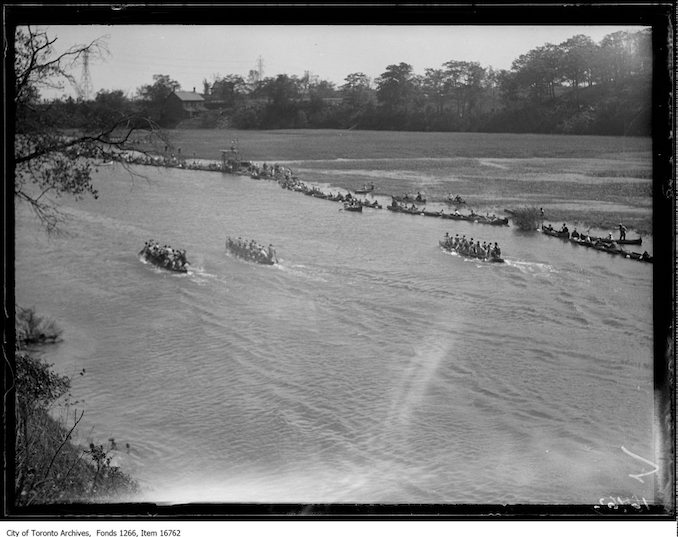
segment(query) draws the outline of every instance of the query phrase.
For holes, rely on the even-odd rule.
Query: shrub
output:
[[[514,225],[523,231],[531,231],[537,229],[541,224],[543,220],[541,210],[535,207],[523,207],[514,210],[512,213]]]
[[[51,365],[20,350],[16,358],[16,380],[17,402],[16,409],[15,500],[17,506],[74,502],[99,502],[131,497],[139,489],[135,481],[111,464],[112,458],[102,445],[89,444],[89,449],[83,449],[72,442],[74,431],[84,415],[76,412],[72,415],[73,421],[69,428],[64,421],[58,421],[50,415],[50,410],[56,401],[67,393],[70,388],[70,379],[51,371]]]
[[[70,378],[53,372],[51,365],[23,350],[22,345],[28,343],[44,343],[56,341],[62,331],[54,323],[36,315],[33,309],[18,308],[15,319],[17,349],[15,358],[14,383],[16,393],[15,420],[15,502],[17,506],[72,502],[102,502],[128,497],[137,492],[138,487],[135,481],[111,464],[112,459],[102,446],[91,443],[88,450],[75,445],[72,440],[75,429],[83,417],[83,412],[74,411],[72,425],[69,421],[68,403],[66,414],[60,421],[49,414],[57,401],[69,393],[71,383]]]
[[[57,341],[63,331],[53,321],[37,315],[33,308],[22,308],[17,305],[15,318],[16,336],[17,344],[22,345]]]

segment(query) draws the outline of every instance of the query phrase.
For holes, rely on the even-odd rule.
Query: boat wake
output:
[[[313,272],[313,269],[305,265],[297,264],[291,265],[283,264],[282,261],[272,266],[276,269],[286,274],[297,277],[300,277],[310,281],[327,282],[328,280],[317,272]]]
[[[552,265],[546,263],[530,262],[506,259],[505,261],[507,265],[517,269],[524,274],[539,275],[554,273],[559,273]]]
[[[192,264],[188,269],[186,275],[190,276],[194,276],[198,278],[198,280],[203,279],[207,280],[208,279],[212,280],[217,278],[217,275],[206,271],[203,266],[199,265],[194,266]]]

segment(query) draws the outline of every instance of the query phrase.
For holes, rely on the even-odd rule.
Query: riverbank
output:
[[[138,485],[132,478],[121,471],[114,461],[114,447],[90,442],[88,447],[75,443],[76,430],[84,414],[70,400],[71,378],[52,371],[52,366],[40,358],[40,344],[57,342],[62,332],[53,321],[39,316],[30,308],[17,308],[16,320],[17,348],[15,353],[16,391],[14,485],[16,507],[66,503],[97,503],[128,500],[138,492]],[[79,375],[86,374],[84,368]]]

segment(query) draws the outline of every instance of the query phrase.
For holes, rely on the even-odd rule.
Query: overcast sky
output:
[[[251,69],[256,69],[258,58],[262,57],[264,77],[283,74],[303,76],[305,71],[341,86],[348,73],[362,72],[373,79],[383,73],[387,65],[403,62],[411,64],[416,74],[424,74],[425,68],[438,68],[448,60],[477,61],[484,67],[508,69],[514,59],[531,49],[549,42],[557,44],[577,34],[586,34],[598,43],[606,35],[620,30],[639,31],[638,26],[323,26],[55,26],[45,27],[49,34],[58,38],[57,49],[63,49],[106,35],[110,55],[103,61],[90,60],[90,75],[94,93],[100,90],[122,90],[131,97],[140,86],[152,83],[153,74],[166,74],[181,84],[182,89],[202,91],[202,80],[213,80],[214,75],[238,74],[245,77]],[[66,88],[62,91],[44,97],[75,95],[73,88]],[[73,72],[79,80],[82,72],[81,66]]]

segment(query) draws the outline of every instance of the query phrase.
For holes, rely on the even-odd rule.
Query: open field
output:
[[[375,182],[375,193],[387,195],[421,191],[432,201],[444,199],[448,193],[460,194],[478,211],[496,211],[526,205],[544,207],[549,221],[613,229],[622,220],[628,228],[644,234],[651,233],[652,217],[652,184],[651,143],[650,138],[470,133],[431,133],[321,130],[249,131],[220,130],[177,130],[169,132],[172,145],[186,158],[220,159],[220,150],[230,147],[232,140],[237,139],[243,160],[287,164],[305,181],[327,182],[337,187],[356,188],[369,181]]]

